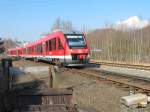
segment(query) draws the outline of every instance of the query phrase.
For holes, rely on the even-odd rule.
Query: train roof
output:
[[[24,47],[18,47],[14,48],[9,48],[8,51],[19,50],[23,48]]]
[[[65,30],[63,30],[57,29],[53,31],[53,33],[60,32],[62,32],[64,34],[83,34],[83,32],[74,30],[67,30],[69,31]]]
[[[53,38],[59,35],[68,34],[84,34],[82,32],[76,31],[53,31],[53,33],[49,34],[38,40],[34,42],[30,43],[24,47],[31,47],[35,45],[37,45],[43,42],[44,41],[46,41],[50,39],[51,38]]]
[[[14,50],[23,48],[27,47],[31,47],[35,45],[37,45],[43,42],[44,41],[46,41],[50,39],[51,38],[53,38],[59,35],[62,35],[66,34],[70,35],[83,34],[83,32],[77,31],[66,31],[56,30],[54,31],[50,34],[49,34],[38,40],[28,44],[21,47],[14,48],[8,49],[10,50]]]

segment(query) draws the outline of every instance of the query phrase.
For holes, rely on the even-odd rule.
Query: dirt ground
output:
[[[79,75],[75,73],[70,73],[66,71],[60,71],[60,72],[56,74],[57,81],[59,82],[58,85],[59,88],[66,88],[73,87],[74,91],[74,98],[80,108],[95,110],[98,112],[120,112],[120,98],[128,94],[128,91],[123,91],[125,90],[121,89],[120,88],[113,85],[107,83],[103,81],[102,82],[92,79],[87,78]]]
[[[56,72],[56,77],[55,82],[56,80],[54,87],[57,88],[68,88],[72,87],[74,91],[74,102],[76,102],[79,108],[81,108],[85,110],[88,110],[88,112],[120,112],[120,101],[119,103],[120,97],[124,96],[128,94],[128,91],[126,91],[120,88],[113,85],[107,83],[103,81],[99,81],[92,79],[87,78],[75,73],[71,73],[65,70],[61,70],[58,72]],[[23,76],[18,76],[20,77],[18,81],[19,81],[20,85],[21,83],[23,84],[28,81],[29,82],[31,82],[33,80],[41,80],[46,84],[43,84],[48,86],[48,74],[46,71],[45,73],[35,74],[27,74],[22,77]],[[13,65],[17,67],[26,66],[36,66],[40,65],[41,67],[41,63],[37,63],[29,61],[16,61],[12,63],[14,64]],[[35,83],[34,83],[35,85],[37,84]]]
[[[18,67],[24,67],[37,66],[47,66],[47,64],[40,62],[36,62],[28,60],[21,59],[23,60],[19,60],[13,61],[13,66]]]

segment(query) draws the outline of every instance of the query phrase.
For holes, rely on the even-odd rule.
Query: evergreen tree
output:
[[[4,44],[4,39],[3,41],[1,37],[0,39],[0,54],[4,52],[5,51]]]

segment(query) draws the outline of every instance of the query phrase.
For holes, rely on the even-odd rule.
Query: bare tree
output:
[[[62,20],[59,18],[57,18],[53,25],[51,29],[51,31],[58,29],[62,29]]]
[[[58,18],[57,18],[51,29],[51,31],[56,30],[60,30],[70,32],[68,31],[73,31],[74,29],[71,21],[63,21],[62,19]]]
[[[92,58],[100,60],[115,61],[119,61],[131,63],[150,63],[150,26],[148,26],[142,29],[119,30],[115,30],[114,28],[109,27],[109,28],[107,27],[103,29],[98,29],[87,34],[87,39],[89,42],[91,46],[91,49],[97,48],[99,49],[103,49],[103,53],[99,52],[100,53],[94,52],[92,52]]]

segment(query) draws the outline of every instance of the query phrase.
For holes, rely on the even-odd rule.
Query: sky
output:
[[[63,20],[68,20],[72,22],[75,28],[80,30],[84,26],[85,26],[89,29],[101,28],[102,27],[107,23],[113,23],[120,20],[126,19],[133,16],[137,16],[141,17],[146,20],[150,20],[150,0],[0,0],[0,37],[7,38],[29,41],[34,41],[40,38],[41,34],[46,32],[50,32],[52,26],[57,18],[61,18]]]

